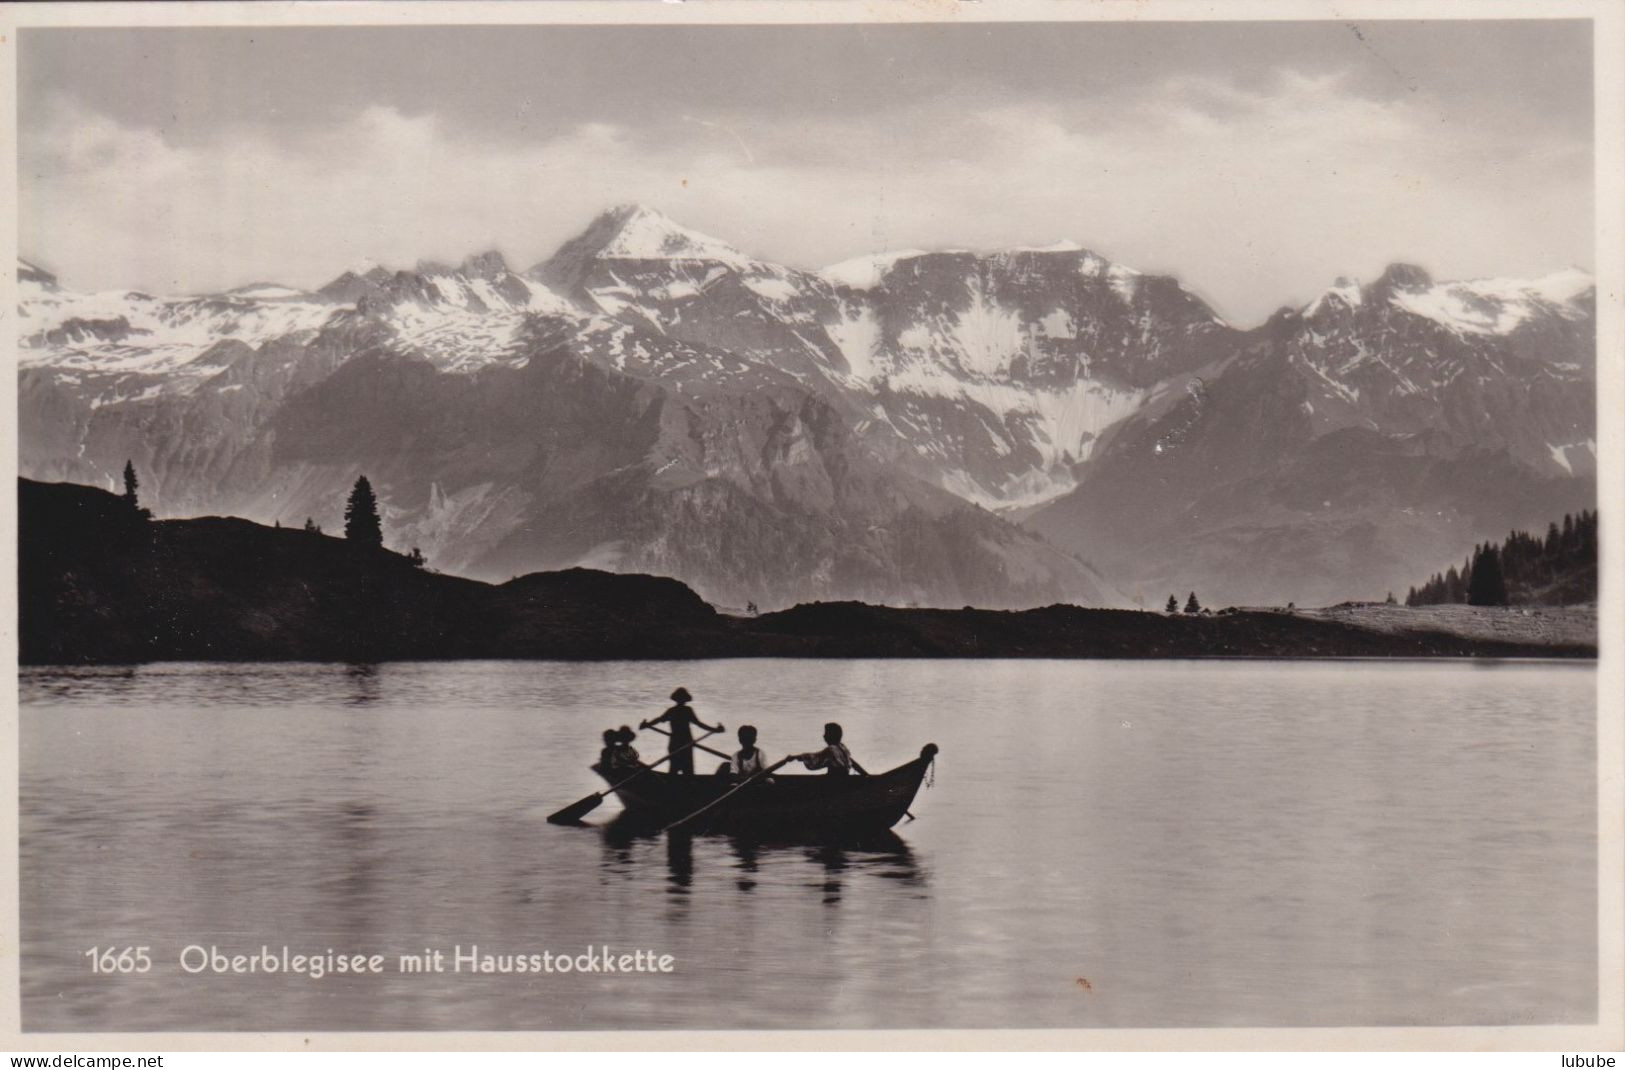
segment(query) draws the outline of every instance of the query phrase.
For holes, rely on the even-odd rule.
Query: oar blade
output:
[[[586,797],[549,815],[546,819],[548,823],[559,825],[568,825],[580,823],[581,819],[598,807],[604,799],[601,793]]]

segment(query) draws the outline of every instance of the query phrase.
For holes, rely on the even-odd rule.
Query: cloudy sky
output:
[[[1441,277],[1537,274],[1592,263],[1591,35],[1588,22],[1027,24],[860,27],[625,27],[24,30],[19,47],[20,242],[23,255],[57,271],[68,286],[196,293],[260,280],[314,286],[359,263],[405,266],[497,247],[521,268],[545,257],[607,205],[639,200],[758,256],[806,268],[893,248],[994,248],[1071,239],[1137,269],[1175,273],[1237,323],[1249,324],[1347,274],[1369,279],[1394,259],[1422,263]]]

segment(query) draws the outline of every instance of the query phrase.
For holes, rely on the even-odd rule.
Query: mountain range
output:
[[[1043,248],[891,252],[810,272],[766,262],[639,205],[608,210],[544,262],[516,271],[496,252],[401,270],[359,267],[310,292],[267,282],[202,296],[74,292],[43,268],[20,262],[20,473],[112,487],[127,458],[140,471],[142,501],[162,517],[216,513],[336,530],[348,486],[364,472],[378,489],[387,544],[421,547],[436,568],[487,580],[575,565],[675,576],[717,604],[768,608],[821,598],[940,606],[1159,605],[1170,591],[1200,590],[1207,605],[1378,598],[1488,537],[1595,504],[1595,288],[1579,270],[1527,281],[1436,282],[1415,266],[1395,265],[1365,287],[1348,280],[1250,330],[1233,326],[1173,277],[1142,274],[1067,241]]]

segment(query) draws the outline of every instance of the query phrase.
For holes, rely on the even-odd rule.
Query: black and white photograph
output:
[[[67,1034],[325,1034],[660,1035],[1067,1029],[1063,1046],[1110,1046],[1144,1030],[1256,1030],[1262,1046],[1522,1047],[1518,1032],[1620,1045],[1618,648],[1621,397],[1619,201],[1618,71],[1599,69],[1622,8],[1499,4],[1497,17],[1354,17],[1323,4],[1277,4],[1248,19],[1174,5],[524,5],[28,5],[0,9],[0,48],[14,66],[15,268],[1,325],[15,358],[15,1042]]]

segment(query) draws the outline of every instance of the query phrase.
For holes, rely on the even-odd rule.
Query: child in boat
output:
[[[617,752],[620,739],[618,730],[614,728],[603,730],[602,737],[604,745],[600,751],[599,765],[606,769],[616,769]]]
[[[642,764],[638,753],[631,745],[636,734],[626,725],[615,731],[615,745],[609,767],[616,769],[635,769]]]
[[[824,730],[824,739],[826,747],[816,752],[795,755],[809,770],[826,769],[831,776],[844,776],[849,774],[856,765],[849,751],[842,742],[843,730],[837,722],[826,723]]]
[[[757,729],[750,725],[743,725],[736,731],[741,748],[732,757],[728,765],[724,767],[726,773],[735,779],[743,779],[762,772],[766,767],[765,758],[762,752],[756,745],[758,734]]]
[[[688,745],[693,742],[692,726],[696,725],[711,732],[722,731],[722,725],[710,726],[701,721],[689,703],[693,698],[685,688],[680,687],[672,693],[671,698],[676,704],[653,720],[640,722],[640,728],[648,728],[664,723],[669,725],[668,753],[670,754],[669,771],[677,775],[693,775],[693,748]]]

